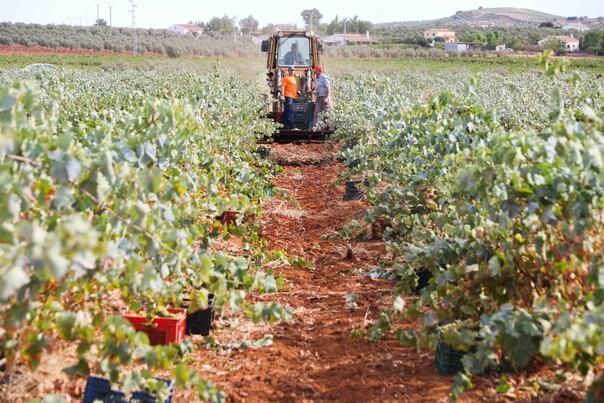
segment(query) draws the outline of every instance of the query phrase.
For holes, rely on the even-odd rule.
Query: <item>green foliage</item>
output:
[[[249,35],[258,31],[259,26],[259,22],[251,15],[249,15],[249,16],[239,21],[239,25],[241,32],[245,35]]]
[[[437,88],[439,94],[418,105],[400,77],[354,77],[354,88],[345,81],[339,84],[348,93],[346,105],[339,105],[334,115],[346,143],[342,156],[348,162],[351,175],[368,179],[367,195],[373,205],[366,216],[370,223],[383,228],[383,236],[395,258],[389,268],[400,280],[399,291],[409,293],[416,284],[417,272],[430,270],[433,278],[418,299],[401,307],[399,299],[394,310],[404,309],[409,318],[421,317],[422,328],[411,331],[396,330],[399,341],[419,347],[433,346],[437,338],[466,353],[463,359],[465,374],[460,374],[452,392],[455,397],[470,385],[468,375],[479,374],[495,366],[524,368],[536,355],[563,361],[584,373],[596,367],[602,352],[601,326],[604,297],[601,280],[603,227],[601,213],[604,206],[604,136],[603,88],[600,82],[574,74],[565,74],[565,64],[550,60],[548,53],[541,58],[546,77],[514,75],[512,80],[526,97],[514,116],[508,115],[518,93],[509,90],[503,78],[473,83],[463,91],[454,88],[455,94],[439,92],[452,87],[450,83],[432,87],[416,79],[414,88]],[[378,340],[397,325],[392,312],[384,312],[369,330],[370,339]],[[541,95],[541,88],[548,88],[552,95]]]
[[[351,33],[364,34],[372,28],[372,24],[370,21],[362,20],[356,15],[352,19],[348,18],[344,19],[340,19],[336,16],[327,26],[327,34],[330,35],[337,33]]]
[[[547,41],[545,45],[545,49],[550,50],[554,52],[558,55],[562,55],[566,54],[566,43],[558,39],[551,39]]]
[[[485,28],[477,27],[478,24],[464,24],[463,21],[457,22],[454,20],[449,24],[444,25],[456,31],[459,41],[464,42],[479,43],[485,48],[490,49],[494,49],[496,45],[505,44],[510,48],[516,50],[537,51],[537,42],[545,37],[559,35],[565,35],[568,33],[560,28],[540,27],[528,25],[519,25],[515,26],[497,25],[493,28]],[[381,41],[388,43],[408,43],[411,38],[423,37],[423,32],[427,29],[434,28],[434,23],[418,22],[419,23],[395,24],[383,24],[373,30],[374,35],[382,37]]]
[[[210,32],[225,34],[231,34],[237,30],[235,22],[235,18],[225,15],[222,17],[214,17],[208,21],[206,25],[206,29]]]
[[[273,132],[273,125],[258,113],[261,103],[255,89],[234,76],[217,72],[203,76],[188,74],[88,73],[84,72],[41,74],[39,82],[16,82],[11,87],[0,88],[0,300],[3,306],[0,316],[0,352],[11,363],[23,361],[36,368],[49,346],[48,340],[57,337],[77,344],[77,360],[63,371],[76,377],[93,372],[102,372],[129,391],[146,386],[160,394],[159,385],[153,385],[152,374],[157,369],[172,370],[179,383],[196,389],[200,399],[222,399],[215,388],[179,364],[192,346],[187,342],[180,345],[150,347],[146,334],[136,332],[119,314],[122,309],[147,307],[147,315],[162,314],[167,306],[179,306],[189,299],[193,307],[206,307],[210,291],[216,296],[216,309],[228,311],[244,310],[253,320],[288,320],[290,313],[278,305],[245,304],[246,291],[274,292],[278,283],[272,275],[261,271],[263,248],[253,223],[221,224],[216,218],[226,211],[236,212],[239,217],[260,214],[260,203],[272,189],[269,163],[257,160],[253,152],[257,138]],[[213,244],[232,235],[240,236],[247,250],[246,257],[213,252]],[[140,369],[126,375],[125,366],[135,366]],[[237,113],[232,113],[232,102],[238,105]]]
[[[600,30],[592,30],[588,32],[581,38],[580,49],[597,55],[601,55],[604,54],[604,31]]]
[[[312,8],[314,9],[306,9],[302,11],[300,15],[301,15],[307,27],[316,26],[320,25],[320,22],[323,16],[321,12],[316,8]]]

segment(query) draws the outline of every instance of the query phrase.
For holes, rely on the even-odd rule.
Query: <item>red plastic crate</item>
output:
[[[178,316],[176,317],[155,317],[149,326],[148,319],[136,313],[126,312],[122,316],[129,321],[136,330],[146,333],[150,340],[150,345],[166,345],[174,343],[180,343],[184,340],[186,327],[186,320],[187,310],[182,308],[168,308],[167,311]]]

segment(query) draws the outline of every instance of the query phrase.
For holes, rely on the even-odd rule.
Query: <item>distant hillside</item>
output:
[[[471,26],[475,27],[488,26],[496,26],[500,27],[509,26],[518,26],[537,25],[543,22],[563,22],[567,18],[550,14],[528,9],[505,7],[500,8],[482,8],[477,10],[465,11],[458,11],[455,15],[448,17],[434,20],[409,22],[397,22],[381,24],[376,24],[376,28],[393,28],[401,25],[428,26]]]
[[[529,9],[513,8],[508,7],[506,8],[485,8],[477,10],[458,12],[453,16],[439,20],[439,22],[457,25],[461,24],[478,26],[485,25],[507,26],[510,25],[533,25],[548,21],[553,22],[563,20],[566,18]]]

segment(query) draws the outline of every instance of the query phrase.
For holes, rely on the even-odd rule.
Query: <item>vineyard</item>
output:
[[[2,353],[9,368],[16,360],[36,368],[44,351],[59,338],[77,344],[77,361],[65,370],[74,376],[98,369],[117,382],[125,365],[140,366],[122,381],[132,388],[140,388],[144,374],[171,365],[179,384],[195,386],[201,398],[218,398],[216,391],[177,362],[192,348],[189,344],[149,347],[149,340],[117,315],[126,308],[137,311],[144,307],[147,315],[164,314],[166,305],[180,306],[186,297],[193,306],[207,306],[209,292],[215,295],[216,305],[245,310],[252,317],[274,320],[283,318],[288,312],[274,305],[244,304],[245,293],[252,290],[271,291],[277,286],[275,278],[259,269],[265,259],[254,226],[241,221],[258,213],[259,202],[272,192],[270,168],[254,155],[256,137],[272,133],[272,125],[258,117],[259,102],[256,95],[235,77],[217,74],[200,77],[190,75],[142,76],[134,73],[109,76],[77,74],[68,77],[50,76],[35,84],[24,82],[2,91],[2,277],[0,293],[2,300]],[[234,256],[212,250],[214,244],[233,233],[245,242],[246,255]],[[234,220],[219,220],[229,212]],[[231,102],[239,105],[235,114]],[[162,387],[156,381],[147,386]]]
[[[512,72],[501,68],[429,70],[392,68],[370,73],[345,66],[334,71],[335,108],[328,117],[339,127],[333,139],[325,144],[258,145],[258,141],[274,132],[275,124],[263,118],[263,77],[246,77],[230,68],[111,70],[58,69],[38,72],[14,68],[0,69],[0,344],[2,401],[80,401],[88,375],[103,376],[128,394],[142,389],[163,400],[171,393],[163,379],[175,380],[174,401],[339,400],[347,392],[350,400],[432,401],[449,397],[471,400],[603,400],[604,302],[604,211],[604,82],[600,65],[575,72],[544,54],[541,67]],[[206,310],[211,306],[217,313],[213,334],[164,345],[134,327],[127,315],[138,314],[143,322],[175,318],[175,309]],[[447,348],[464,358],[450,377],[437,374],[434,352]],[[343,201],[345,181],[357,183],[363,199]]]
[[[358,82],[342,84],[356,87],[359,98],[349,98],[338,118],[346,145],[344,153],[351,175],[365,179],[370,207],[366,220],[379,228],[394,258],[380,266],[379,275],[397,279],[401,296],[419,294],[419,298],[408,301],[402,298],[369,329],[368,336],[374,340],[393,330],[401,342],[425,349],[440,344],[463,353],[463,370],[457,373],[452,392],[455,397],[471,386],[472,375],[496,372],[504,374],[522,369],[536,362],[561,362],[591,379],[601,370],[602,336],[602,209],[604,205],[602,181],[603,121],[601,75],[594,79],[564,72],[564,64],[551,62],[545,54],[542,61],[547,76],[500,78],[498,86],[488,82],[468,84],[465,96],[443,91],[417,106],[401,84],[369,76]],[[603,379],[597,377],[586,399],[599,402],[604,398]],[[417,318],[421,326],[412,330],[398,325],[401,315],[407,320]],[[355,221],[346,232],[347,236],[368,237]],[[497,389],[504,394],[514,387],[503,374]],[[436,88],[448,89],[446,82]]]

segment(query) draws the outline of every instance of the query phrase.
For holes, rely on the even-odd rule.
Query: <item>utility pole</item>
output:
[[[99,13],[99,5],[97,2],[97,15],[96,20],[97,24],[100,18]]]
[[[133,52],[135,56],[137,52],[137,38],[136,33],[135,14],[135,10],[137,6],[135,3],[135,0],[129,0],[130,6],[131,6],[130,13],[132,14],[132,18],[133,38]]]
[[[347,40],[346,35],[347,35],[347,31],[346,27],[347,29],[346,23],[347,25],[347,18],[348,17],[344,18],[344,46],[348,45],[347,44]]]
[[[108,7],[109,11],[108,26],[111,27],[112,25],[112,7],[115,1],[111,0],[96,0],[97,4],[97,14],[99,14],[99,4],[103,4],[103,5]],[[99,19],[101,15],[97,15],[97,19]]]

